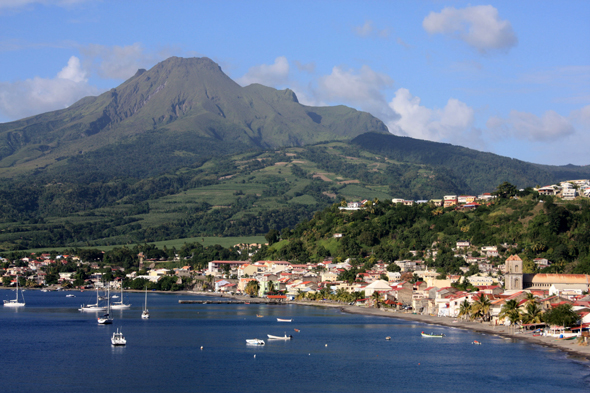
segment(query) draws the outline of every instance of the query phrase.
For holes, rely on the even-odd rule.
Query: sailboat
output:
[[[98,324],[112,324],[114,319],[110,317],[110,290],[108,290],[107,299],[107,313],[102,316],[97,318]]]
[[[16,298],[12,300],[4,300],[4,306],[7,307],[21,307],[25,306],[24,296],[23,295],[21,290],[21,294],[22,302],[19,302],[19,288],[18,284],[19,278],[17,274],[16,279]]]
[[[121,282],[121,294],[120,299],[122,299],[118,302],[114,302],[112,306],[111,305],[111,309],[116,310],[126,309],[130,307],[132,305],[130,304],[124,304],[123,291],[123,285]]]
[[[147,288],[146,286],[145,293],[145,298],[144,309],[141,315],[141,318],[144,319],[148,319],[150,316],[149,312],[147,308]]]
[[[95,304],[83,305],[79,309],[79,311],[84,312],[90,312],[105,311],[107,307],[101,306],[99,304],[99,298],[98,287],[96,290],[97,298],[97,300]]]

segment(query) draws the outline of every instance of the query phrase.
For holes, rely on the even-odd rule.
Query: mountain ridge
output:
[[[288,89],[280,90],[254,84],[243,88],[226,75],[217,64],[207,58],[185,58],[172,57],[147,70],[141,70],[117,87],[95,97],[85,97],[65,109],[41,114],[13,122],[0,124],[0,177],[33,169],[44,171],[55,166],[64,167],[62,160],[118,145],[127,145],[131,154],[142,148],[146,143],[162,145],[158,138],[182,139],[176,149],[182,152],[184,143],[192,147],[187,153],[195,154],[193,138],[207,138],[220,143],[230,142],[242,144],[244,149],[260,149],[302,145],[324,141],[349,139],[368,131],[388,132],[386,126],[370,114],[342,106],[317,108],[301,105],[294,92]],[[199,149],[197,156],[211,156],[210,149]],[[222,152],[224,147],[218,146],[214,153]]]

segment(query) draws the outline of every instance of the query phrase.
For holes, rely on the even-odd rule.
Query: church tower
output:
[[[523,290],[523,262],[518,255],[512,255],[506,260],[505,265],[505,290]]]

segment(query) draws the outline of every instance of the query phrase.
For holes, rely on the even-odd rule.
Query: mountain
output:
[[[382,155],[388,159],[395,161],[429,166],[445,172],[450,176],[460,179],[464,182],[463,193],[481,193],[506,181],[521,187],[552,184],[556,182],[590,177],[590,166],[576,166],[572,165],[562,166],[539,165],[454,145],[396,136],[391,134],[366,133],[351,140],[351,144],[376,154]]]
[[[311,107],[300,104],[294,92],[288,89],[282,91],[256,84],[242,87],[225,75],[217,64],[207,58],[184,58],[172,57],[147,70],[140,70],[131,78],[116,88],[96,97],[85,97],[68,108],[0,125],[0,176],[8,177],[33,171],[38,175],[47,174],[54,178],[70,179],[74,177],[101,180],[114,176],[146,177],[201,162],[203,158],[249,150],[303,145],[325,141],[350,139],[369,131],[387,132],[386,126],[372,115],[343,106],[331,107]]]

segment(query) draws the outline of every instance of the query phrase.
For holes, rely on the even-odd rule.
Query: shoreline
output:
[[[532,336],[532,332],[524,333],[510,331],[510,327],[501,325],[496,326],[478,322],[453,318],[415,314],[398,311],[353,306],[341,303],[321,302],[287,301],[284,305],[292,304],[302,306],[307,306],[327,308],[337,308],[344,313],[375,316],[400,319],[421,323],[468,330],[489,335],[493,335],[522,341],[561,351],[575,360],[590,362],[590,345],[583,346],[578,344],[577,340],[567,341],[557,341],[554,337]],[[249,302],[252,304],[273,303],[264,298],[224,294],[209,292],[185,291],[148,291],[153,293],[206,296],[227,299],[232,299]],[[125,290],[129,292],[143,293],[143,290]],[[80,291],[78,290],[64,290],[64,292]],[[14,289],[12,288],[1,288],[0,289]]]
[[[488,335],[493,335],[511,339],[519,340],[564,352],[569,357],[575,360],[586,362],[590,362],[590,345],[584,346],[578,344],[577,340],[567,341],[557,341],[554,337],[532,336],[532,331],[527,333],[511,332],[510,327],[502,325],[495,326],[484,323],[470,321],[452,318],[406,313],[397,311],[387,311],[379,309],[337,304],[311,304],[307,302],[292,302],[295,304],[306,305],[310,305],[322,307],[337,307],[344,313],[376,316],[401,319],[415,322],[474,331]]]

